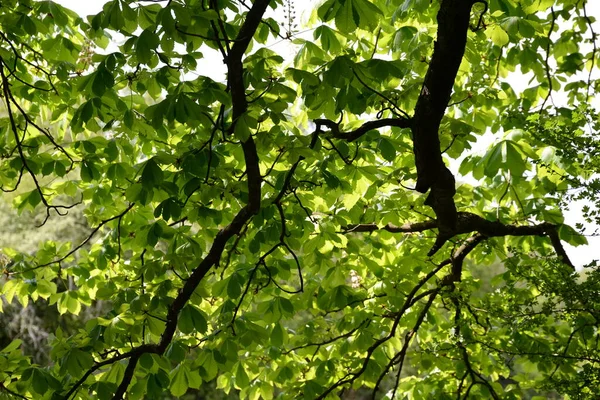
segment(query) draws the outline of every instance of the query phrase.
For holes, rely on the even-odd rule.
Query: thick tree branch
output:
[[[575,271],[575,267],[570,260],[560,240],[556,226],[550,226],[547,231],[547,235],[550,239],[556,253],[559,257],[563,263],[569,266]]]
[[[139,351],[132,355],[125,370],[122,380],[113,396],[114,399],[121,399],[126,394],[128,386],[132,379],[135,372],[136,365],[140,358],[143,353]]]
[[[87,378],[97,370],[104,366],[110,365],[123,359],[132,358],[138,354],[147,353],[153,353],[157,352],[155,345],[143,345],[129,352],[117,355],[109,359],[97,363],[86,372],[73,386],[65,396],[64,399],[68,400],[76,391],[87,379]]]
[[[317,126],[317,132],[323,126],[328,128],[331,137],[344,140],[351,142],[356,140],[371,130],[387,127],[411,128],[411,119],[405,118],[384,118],[378,120],[365,122],[358,128],[349,132],[341,132],[339,128],[339,123],[326,119],[317,119],[313,121]]]
[[[384,230],[393,233],[415,233],[437,228],[437,223],[434,219],[429,221],[419,222],[408,222],[400,226],[397,226],[392,224],[388,224],[380,228],[377,224],[364,224],[350,225],[344,228],[343,233],[371,232],[379,230]]]
[[[256,0],[249,11],[236,39],[228,55],[226,60],[228,68],[228,87],[231,91],[232,105],[232,115],[233,123],[231,129],[233,130],[235,124],[240,117],[247,111],[248,103],[246,96],[246,88],[243,76],[243,67],[242,58],[256,30],[261,22],[263,16],[271,0]],[[246,166],[246,172],[248,176],[248,205],[252,213],[257,213],[260,207],[261,187],[262,178],[260,172],[258,155],[253,138],[250,136],[242,144]]]
[[[455,193],[455,179],[443,162],[439,138],[440,124],[445,112],[465,49],[473,0],[442,0],[437,17],[438,25],[437,38],[433,53],[415,109],[411,127],[413,138],[413,147],[417,172],[416,190],[422,193],[431,190],[425,204],[432,207],[437,216],[440,240],[444,241],[453,236],[457,221],[457,212],[453,197]]]
[[[543,223],[536,225],[514,225],[504,224],[498,221],[489,221],[478,215],[468,212],[457,212],[457,224],[452,236],[445,238],[438,236],[434,245],[428,254],[431,256],[441,248],[446,241],[455,235],[476,232],[481,236],[481,239],[477,239],[477,243],[487,237],[512,236],[547,236],[549,237],[557,255],[559,256],[562,262],[574,269],[574,266],[566,253],[559,238],[556,225],[548,223]],[[343,233],[366,232],[373,232],[379,230],[383,230],[394,233],[412,233],[421,232],[439,227],[439,220],[431,220],[422,222],[408,223],[401,226],[397,226],[390,224],[380,227],[375,224],[365,224],[349,225],[343,229]],[[454,260],[458,260],[459,254],[455,253]]]
[[[474,250],[477,245],[487,238],[479,232],[465,240],[463,244],[456,250],[450,260],[452,265],[451,273],[445,277],[442,283],[449,284],[460,281],[462,276],[462,272],[463,264],[464,260],[469,253]]]
[[[178,314],[185,305],[200,282],[209,270],[218,263],[227,241],[233,236],[238,234],[246,223],[260,209],[261,183],[262,179],[260,173],[258,162],[258,157],[254,141],[251,136],[242,144],[246,163],[248,186],[248,204],[238,212],[231,223],[218,233],[208,254],[192,273],[169,308],[166,327],[159,344],[162,353],[171,341],[176,329]],[[247,101],[245,95],[245,86],[243,78],[243,72],[242,57],[270,1],[266,0],[257,0],[249,12],[236,40],[228,56],[227,62],[228,66],[228,85],[231,91],[233,110],[233,124],[247,109]]]
[[[420,192],[424,193],[432,187],[436,181],[440,179],[440,170],[445,169],[440,150],[440,143],[438,133],[440,124],[450,99],[453,86],[466,46],[472,0],[442,0],[437,17],[438,24],[437,39],[434,46],[434,50],[414,112],[412,128],[414,149],[416,160],[416,166],[418,175],[416,189]]]

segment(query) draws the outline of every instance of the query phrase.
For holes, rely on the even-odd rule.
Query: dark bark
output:
[[[478,215],[468,212],[457,212],[457,222],[453,236],[455,235],[476,232],[475,239],[469,239],[477,244],[486,238],[492,237],[509,236],[545,236],[549,237],[557,255],[563,263],[575,269],[566,252],[558,236],[556,225],[548,223],[543,223],[536,225],[517,225],[505,224],[498,221],[489,221]],[[351,225],[344,228],[344,233],[363,232],[373,232],[379,230],[384,230],[393,233],[416,233],[436,228],[440,223],[436,220],[428,220],[428,221],[409,223],[398,226],[388,224],[380,228],[375,224],[365,224]],[[439,234],[433,249],[440,249],[447,239],[442,242]],[[454,259],[459,261],[462,265],[462,259],[458,260],[458,254],[467,254],[461,252],[454,254]]]
[[[326,119],[317,119],[314,121],[318,129],[322,126],[326,127],[330,130],[330,134],[333,138],[345,140],[349,142],[353,142],[371,130],[387,127],[409,128],[411,125],[411,120],[407,118],[385,118],[377,120],[364,122],[359,128],[352,131],[346,132],[341,132],[339,128],[339,124],[333,121]]]
[[[415,109],[412,126],[413,147],[417,172],[416,190],[424,194],[430,189],[426,204],[432,207],[437,217],[440,240],[445,241],[454,235],[457,221],[457,212],[453,197],[455,193],[455,179],[443,162],[439,138],[439,128],[452,92],[454,82],[466,47],[472,0],[442,0],[437,17],[438,24],[437,39],[434,46],[434,50]],[[429,254],[433,254],[437,249],[433,248]]]

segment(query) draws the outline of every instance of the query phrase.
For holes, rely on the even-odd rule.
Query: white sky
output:
[[[600,257],[600,254],[594,249],[600,249],[600,237],[588,237],[589,244],[585,246],[580,246],[576,248],[566,245],[569,256],[575,265],[580,266]],[[220,81],[224,80],[224,69],[221,63],[221,56],[217,51],[209,49],[203,49],[204,59],[198,61],[198,69],[201,73]],[[71,9],[82,15],[97,14],[107,0],[54,0],[62,5]],[[308,19],[310,12],[316,5],[320,4],[323,0],[292,0],[298,17],[300,15],[300,23],[297,31],[303,31],[302,23]],[[277,40],[267,47],[290,60],[295,53],[295,47],[287,40]],[[566,223],[572,226],[581,221],[581,208],[585,204],[581,202],[578,204],[572,204],[569,211],[565,212]],[[598,21],[594,24],[596,33],[600,35],[600,0],[587,0],[587,6],[588,16],[594,16]],[[528,79],[517,73],[512,76],[509,81],[518,92],[523,91],[528,85]],[[496,138],[491,136],[477,143],[476,149],[484,151]],[[555,94],[553,99],[556,105],[564,102],[565,95]],[[283,11],[279,11],[274,16],[277,21],[284,21]],[[299,36],[307,39],[313,36],[311,30]],[[594,105],[600,104],[600,99],[595,99]],[[457,170],[458,166],[451,168]]]

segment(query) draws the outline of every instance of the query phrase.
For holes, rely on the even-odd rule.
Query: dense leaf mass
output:
[[[588,223],[598,223],[599,195],[598,115],[590,104],[598,96],[596,31],[585,0],[327,0],[314,7],[307,32],[297,35],[293,0],[110,0],[97,15],[84,18],[52,1],[3,0],[0,6],[0,186],[19,212],[42,211],[41,224],[54,224],[68,213],[83,209],[89,231],[82,240],[44,242],[33,252],[2,249],[1,307],[42,307],[64,315],[48,337],[49,359],[25,355],[18,335],[0,345],[0,397],[35,399],[131,399],[191,396],[210,381],[242,398],[339,398],[352,391],[380,398],[448,399],[553,397],[594,398],[600,387],[600,276],[594,262],[577,272],[564,244],[585,245],[584,227],[564,225],[563,211],[574,199],[587,201],[582,215]],[[272,45],[284,40],[296,55],[287,60]],[[211,62],[222,78],[205,69],[204,55],[217,53]]]

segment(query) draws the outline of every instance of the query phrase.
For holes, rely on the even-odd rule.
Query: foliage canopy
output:
[[[293,38],[291,1],[174,0],[108,1],[100,14],[83,19],[53,1],[7,0],[0,5],[1,188],[14,192],[17,210],[44,208],[49,225],[80,202],[92,232],[80,243],[45,242],[33,255],[4,249],[1,292],[8,303],[45,303],[71,315],[101,301],[109,308],[76,331],[55,330],[49,366],[32,364],[15,340],[0,351],[0,393],[19,398],[112,399],[154,397],[166,391],[177,397],[214,379],[226,391],[236,388],[244,398],[334,398],[349,389],[367,388],[378,398],[521,398],[532,393],[557,393],[591,398],[600,386],[599,311],[600,276],[592,264],[583,279],[576,274],[562,243],[586,243],[577,229],[563,224],[562,210],[572,199],[588,199],[585,218],[597,223],[598,174],[597,114],[587,105],[599,88],[591,73],[599,58],[585,0],[328,0],[314,8],[311,40]],[[196,66],[208,48],[221,52],[226,81],[213,80]],[[296,58],[287,61],[269,47],[280,38],[296,45]],[[526,90],[517,92],[506,79],[513,72],[530,73]],[[492,144],[482,155],[469,151],[484,134],[493,135]],[[275,9],[285,9],[288,21],[277,20]],[[108,43],[117,34],[124,39],[118,48]],[[552,97],[560,90],[566,99],[555,104]]]

